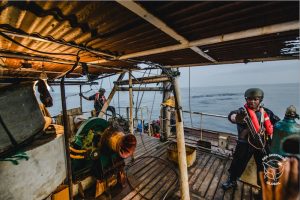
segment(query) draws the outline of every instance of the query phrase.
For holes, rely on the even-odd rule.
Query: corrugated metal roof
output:
[[[72,2],[66,1],[28,1],[24,2],[0,1],[0,8],[0,57],[0,65],[7,69],[2,73],[6,76],[13,76],[17,73],[21,76],[34,76],[38,73],[20,71],[12,73],[13,70],[22,68],[22,63],[31,63],[32,69],[43,71],[64,72],[70,68],[76,60],[76,55],[79,51],[80,62],[84,62],[90,64],[90,72],[95,74],[108,73],[114,73],[124,69],[135,69],[139,61],[148,61],[165,65],[182,65],[210,63],[208,60],[187,47],[165,52],[158,52],[136,56],[132,54],[180,44],[177,40],[147,21],[137,15],[131,10],[116,2],[98,1],[93,2],[81,1]],[[277,2],[273,1],[261,2],[225,2],[219,1],[213,2],[209,1],[199,2],[195,1],[189,2],[178,1],[148,2],[136,2],[148,12],[158,18],[170,28],[190,42],[256,28],[288,22],[299,21],[299,2]],[[218,63],[227,62],[236,62],[236,60],[262,59],[299,59],[299,55],[282,55],[280,50],[285,47],[285,41],[294,40],[299,36],[299,27],[298,30],[290,30],[277,33],[267,34],[198,46],[201,49]],[[125,55],[135,59],[127,60],[117,60]],[[62,55],[45,54],[37,51],[61,54]],[[74,72],[81,73],[80,67]],[[54,74],[49,73],[49,77],[54,78]],[[19,44],[11,41],[16,40]],[[34,37],[23,37],[29,35]],[[29,48],[22,47],[21,44]]]

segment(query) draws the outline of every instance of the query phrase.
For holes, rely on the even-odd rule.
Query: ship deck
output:
[[[179,170],[175,163],[170,162],[166,163],[167,157],[167,149],[169,142],[162,143],[156,138],[144,134],[142,135],[136,135],[138,143],[134,156],[134,165],[127,169],[128,182],[127,182],[125,187],[116,191],[111,191],[111,195],[112,199],[134,200],[141,199],[180,199],[179,174]],[[216,151],[209,152],[197,147],[197,153],[196,160],[192,166],[188,168],[189,183],[191,199],[254,199],[256,188],[246,183],[238,181],[238,186],[236,190],[231,189],[225,192],[224,192],[220,185],[227,179],[228,175],[227,169],[229,168],[231,162],[230,153],[226,156],[220,154]],[[129,165],[132,161],[132,158],[128,158],[125,162]],[[187,142],[192,139],[187,133]],[[103,194],[101,199],[106,199]]]

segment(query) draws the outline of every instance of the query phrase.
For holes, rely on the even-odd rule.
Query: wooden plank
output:
[[[237,187],[235,191],[234,190],[233,199],[236,200],[241,200],[243,189],[243,183],[239,181],[237,183]]]
[[[135,156],[135,158],[134,162],[139,162],[140,160],[139,158],[144,156],[153,155],[159,157],[163,155],[164,154],[166,154],[166,150],[167,146],[165,145],[157,145],[159,146],[155,146],[151,149],[150,149],[146,152],[142,154],[138,155]],[[126,164],[130,164],[132,162],[131,158],[127,158],[125,161]]]
[[[159,165],[156,165],[140,177],[137,179],[139,180],[138,184],[133,186],[134,188],[134,190],[132,191],[123,198],[123,200],[128,200],[133,198],[137,193],[138,192],[143,189],[146,185],[150,183],[152,179],[159,175],[161,168]]]
[[[144,167],[148,165],[152,162],[154,161],[154,157],[151,157],[147,158],[140,158],[134,161],[137,162],[132,166],[130,170],[131,170],[131,172],[135,173],[135,171],[137,171]],[[163,157],[163,154],[166,154],[165,149],[160,149],[159,151],[155,152],[155,155],[158,157]]]
[[[196,169],[194,175],[193,173],[189,181],[190,187],[193,186],[199,175],[200,174],[207,163],[207,162],[211,157],[212,156],[208,154],[204,154],[204,158],[201,160],[200,158],[201,163],[200,161],[200,165],[195,166]]]
[[[161,199],[165,194],[167,190],[172,190],[171,189],[171,188],[177,186],[174,183],[175,179],[177,178],[179,182],[179,177],[175,177],[174,175],[170,177],[170,175],[174,174],[174,173],[171,169],[168,174],[157,184],[155,188],[153,188],[154,195],[150,198],[153,199]],[[171,195],[171,193],[168,194]],[[165,188],[166,190],[164,190]]]
[[[204,158],[208,156],[202,152],[197,151],[196,154],[197,152],[196,157],[196,163],[191,166],[188,170],[189,178],[189,182],[191,185],[191,178],[195,172],[196,170],[196,168],[197,170],[203,161],[204,163]]]
[[[228,174],[227,170],[229,167],[231,163],[231,160],[229,160],[226,162],[226,166],[223,169],[222,175],[218,185],[217,191],[216,191],[213,199],[218,200],[219,200],[223,199],[224,193],[225,193],[221,186],[222,186],[222,182],[223,183],[227,180],[228,176]]]
[[[138,146],[134,153],[136,158],[137,155],[138,156],[139,156],[145,153],[150,150],[154,147],[161,145],[162,144],[157,143],[156,141],[150,140],[151,141],[147,141],[145,144],[145,147],[141,144]]]
[[[243,186],[244,187],[243,190],[242,198],[243,200],[247,200],[251,199],[251,190],[250,192],[251,188],[250,185],[244,183]]]
[[[150,170],[157,165],[158,167],[159,165],[155,159],[151,159],[153,160],[150,164],[146,165],[143,163],[140,164],[143,166],[140,170],[139,170],[134,173],[134,176],[138,178],[142,176],[148,171]]]
[[[210,185],[212,180],[215,173],[215,172],[219,166],[220,162],[220,159],[216,159],[212,165],[209,169],[209,170],[203,181],[198,190],[200,191],[200,195],[204,197]]]
[[[212,180],[208,190],[205,196],[206,197],[204,198],[209,200],[214,198],[214,195],[217,189],[219,183],[221,179],[221,177],[224,172],[225,165],[227,161],[225,160],[221,160],[220,166],[217,168],[216,172],[213,177],[213,180]]]
[[[159,172],[159,175],[154,178],[150,183],[146,185],[146,187],[141,190],[138,195],[137,195],[131,200],[136,200],[143,199],[143,196],[147,198],[148,199],[151,199],[151,197],[149,198],[149,196],[152,196],[154,195],[151,195],[151,192],[154,186],[159,183],[157,182],[160,182],[162,178],[163,177],[167,176],[167,175],[169,172],[171,170],[165,167],[162,171]]]
[[[214,161],[215,161],[216,157],[213,156],[212,155],[208,161],[199,175],[199,176],[194,184],[193,183],[192,190],[196,191],[200,186],[206,176]]]
[[[257,199],[257,197],[259,193],[259,191],[260,189],[256,187],[251,186],[250,193],[251,191],[251,198],[249,199],[253,200]]]

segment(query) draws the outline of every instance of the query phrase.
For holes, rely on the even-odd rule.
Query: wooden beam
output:
[[[191,43],[173,45],[165,47],[158,48],[125,55],[119,57],[118,59],[121,60],[139,57],[152,55],[154,54],[158,54],[167,52],[180,50],[189,48],[197,46],[201,46],[215,44],[230,41],[247,38],[251,37],[255,37],[265,35],[276,33],[289,31],[298,30],[300,27],[299,21],[290,21],[292,22],[287,22],[278,24],[270,25],[262,27],[254,28],[242,31],[232,33],[216,36],[211,37],[193,41],[189,42]]]
[[[161,20],[152,14],[148,12],[148,11],[138,4],[131,0],[123,1],[125,0],[117,0],[117,2],[128,9],[147,21],[159,29],[173,38],[182,44],[188,44],[189,42],[188,40],[179,34],[165,23]],[[196,47],[191,47],[191,49],[200,55],[209,60],[213,62],[217,61],[202,51],[200,48]]]
[[[106,112],[107,109],[116,91],[118,87],[115,83],[114,86],[111,92],[108,97],[106,102],[104,104],[98,116],[98,117],[102,118]],[[125,72],[123,73],[121,73],[118,78],[117,81],[121,81],[123,78],[125,74]]]
[[[299,57],[295,56],[278,56],[276,57],[259,58],[253,59],[245,59],[230,61],[226,61],[214,63],[209,62],[203,63],[196,63],[180,65],[172,65],[166,66],[163,68],[178,68],[191,67],[195,67],[213,65],[231,64],[243,63],[256,62],[266,62],[270,61],[287,60],[299,60]]]
[[[150,77],[147,77],[134,79],[132,80],[132,84],[145,84],[156,83],[170,81],[169,77],[165,76],[154,76]],[[129,80],[122,80],[124,81],[114,82],[118,85],[127,85],[129,84]]]
[[[80,86],[80,90],[81,90],[81,86],[84,85],[98,85],[98,82],[94,82],[78,81],[65,81],[64,84],[67,85],[78,85]],[[46,82],[50,85],[59,85],[60,83],[60,81],[48,81]]]
[[[162,87],[140,87],[142,88],[138,87],[132,87],[132,90],[135,91],[164,91],[164,88]],[[117,91],[129,91],[130,88],[128,87],[119,87],[118,86]]]
[[[51,62],[60,64],[73,65],[76,61],[58,58],[56,57],[48,57],[36,55],[27,54],[23,54],[18,52],[8,52],[0,51],[0,57],[8,58],[12,58],[25,59],[31,61],[47,62]],[[118,70],[116,71],[124,72],[129,71],[126,69],[109,66],[106,66],[96,65],[89,62],[86,62],[87,66],[90,67],[103,69]],[[80,63],[84,63],[84,62],[80,62],[78,66],[78,67],[82,64]],[[106,60],[105,62],[107,62]]]

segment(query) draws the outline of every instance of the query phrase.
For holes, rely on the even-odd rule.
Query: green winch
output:
[[[297,117],[299,120],[299,116],[296,112],[296,108],[292,105],[287,108],[284,119],[275,124],[271,148],[271,152],[277,154],[284,155],[288,152],[283,151],[282,144],[288,136],[295,135],[300,135],[300,126],[295,120]]]
[[[103,119],[94,117],[87,120],[80,126],[70,147],[70,154],[72,165],[72,172],[75,179],[80,179],[80,178],[88,175],[92,175],[99,179],[106,179],[116,174],[120,171],[122,171],[125,165],[124,159],[133,154],[136,146],[136,139],[134,135],[125,135],[117,123],[112,122],[110,123]]]

